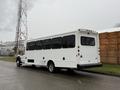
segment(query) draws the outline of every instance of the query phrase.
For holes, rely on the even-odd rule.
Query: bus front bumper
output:
[[[86,68],[99,67],[103,66],[102,65],[102,63],[96,63],[98,64],[94,63],[96,64],[81,64],[83,65],[78,64],[77,67],[78,70]]]

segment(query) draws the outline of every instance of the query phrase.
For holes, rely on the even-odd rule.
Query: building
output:
[[[0,44],[0,55],[3,56],[14,55],[15,54],[14,50],[15,46],[15,42],[13,41],[14,42],[11,41],[9,42],[5,42]],[[20,46],[20,50],[23,51],[24,51],[24,41],[22,41]]]

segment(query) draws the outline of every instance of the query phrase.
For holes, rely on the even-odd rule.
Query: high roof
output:
[[[57,37],[61,36],[65,34],[67,35],[68,33],[68,35],[74,33],[79,32],[77,31],[82,32],[86,32],[86,31],[94,33],[99,33],[97,32],[92,30],[86,29],[77,29],[79,30],[68,32],[59,34],[55,35],[54,35],[43,37],[38,38],[34,39],[28,40],[28,42],[32,41],[36,41],[42,39],[50,38]]]

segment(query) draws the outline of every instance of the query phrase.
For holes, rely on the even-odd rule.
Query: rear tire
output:
[[[50,73],[54,73],[55,71],[55,66],[53,62],[49,62],[48,65],[48,69]]]

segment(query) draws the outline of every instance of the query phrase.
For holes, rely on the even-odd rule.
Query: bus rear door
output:
[[[88,33],[90,34],[86,33],[82,33],[81,35],[80,33],[80,57],[79,61],[81,61],[78,63],[83,64],[93,64],[98,63],[98,58],[99,60],[98,55],[98,45],[97,34],[92,34]]]

